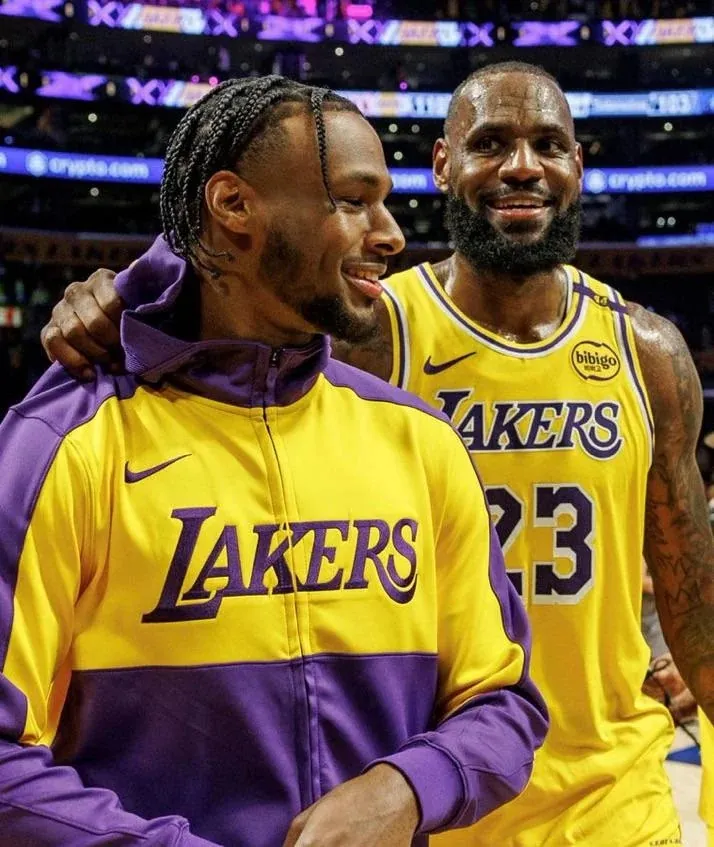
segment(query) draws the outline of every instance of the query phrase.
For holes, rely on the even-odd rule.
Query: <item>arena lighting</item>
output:
[[[638,237],[635,242],[638,246],[645,247],[661,247],[710,246],[714,247],[714,234],[693,233],[693,234],[648,235]]]
[[[21,307],[17,306],[4,306],[0,306],[0,327],[5,328],[18,328],[22,327],[23,321],[23,313]]]
[[[65,5],[65,0],[6,0],[0,7],[0,15],[33,18],[53,22],[59,22],[64,19]]]
[[[105,156],[8,147],[0,147],[0,174],[8,174],[65,179],[134,184],[156,184],[160,181],[163,169],[163,159],[145,157]],[[620,193],[630,194],[714,191],[714,166],[674,166],[652,167],[593,169],[585,169],[584,192],[590,194]],[[430,168],[394,168],[389,170],[393,180],[395,193],[437,194]]]
[[[189,81],[124,77],[45,70],[40,72],[41,82],[35,93],[42,97],[91,101],[101,99],[120,81],[126,82],[127,90],[124,98],[137,105],[162,106],[188,108],[219,82],[218,77],[213,76],[206,82],[201,82],[199,76],[194,74]],[[575,119],[633,117],[686,117],[714,114],[714,89],[658,90],[624,93],[565,92]],[[425,92],[357,90],[339,90],[340,94],[351,100],[370,118],[445,119],[451,93],[447,92]],[[17,66],[0,67],[0,90],[10,94],[21,94],[21,72]]]
[[[571,21],[522,21],[506,24],[447,21],[374,20],[369,3],[349,3],[346,8],[346,20],[332,21],[313,16],[305,18],[287,18],[262,13],[242,18],[217,8],[203,10],[192,0],[176,6],[159,6],[141,2],[122,2],[118,0],[83,0],[77,3],[77,17],[93,26],[233,37],[247,36],[267,40],[315,41],[332,40],[375,45],[465,47],[492,47],[505,42],[517,47],[548,46],[574,47],[594,41],[608,47],[714,43],[714,17],[579,22]],[[58,23],[73,16],[73,4],[58,0],[3,0],[0,15],[35,18]]]
[[[346,6],[345,13],[347,18],[364,20],[363,19],[371,18],[373,14],[373,10],[371,5],[363,3],[351,3]]]

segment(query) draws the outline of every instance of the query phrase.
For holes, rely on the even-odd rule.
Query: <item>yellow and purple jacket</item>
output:
[[[128,376],[98,375],[92,384],[76,384],[54,365],[1,425],[0,441],[0,845],[222,845],[280,847],[293,817],[328,791],[378,761],[390,762],[406,776],[418,797],[421,819],[414,845],[425,845],[430,831],[469,825],[523,790],[546,731],[546,707],[528,675],[529,633],[524,609],[505,575],[502,553],[490,525],[484,493],[464,446],[446,419],[412,396],[331,358],[324,337],[302,348],[280,350],[241,341],[190,342],[168,334],[167,318],[180,312],[190,282],[184,265],[160,240],[117,281],[130,308],[121,321]]]

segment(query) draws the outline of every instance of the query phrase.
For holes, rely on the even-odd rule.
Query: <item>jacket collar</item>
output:
[[[156,326],[176,308],[179,296],[191,282],[187,263],[171,251],[163,238],[159,236],[150,249],[117,276],[115,283],[117,291],[128,306],[121,319],[121,341],[125,354],[127,371],[152,384],[167,379],[194,393],[239,406],[289,405],[308,392],[328,363],[330,354],[329,339],[321,335],[303,347],[274,348],[258,342],[234,340],[187,341],[176,337]]]

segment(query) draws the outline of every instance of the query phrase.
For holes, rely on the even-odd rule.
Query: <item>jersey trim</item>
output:
[[[628,332],[629,314],[620,293],[607,286],[608,290],[620,307],[616,312],[617,317],[614,318],[615,330],[621,349],[624,351],[628,374],[635,389],[635,393],[643,418],[646,423],[646,428],[651,455],[654,448],[654,424],[645,388],[636,363],[636,354],[633,348],[634,342],[630,338],[631,327]]]
[[[562,324],[554,335],[543,341],[530,344],[522,344],[508,343],[469,320],[451,301],[433,276],[427,263],[415,267],[417,272],[426,289],[439,307],[444,312],[457,324],[479,340],[484,345],[497,352],[509,354],[521,358],[534,358],[546,355],[564,344],[570,335],[578,329],[585,315],[582,287],[587,287],[582,274],[574,269],[566,267],[568,282],[575,295],[568,314]],[[580,283],[577,287],[573,282],[572,273],[578,273]]]
[[[599,295],[585,284],[579,282],[575,282],[572,287],[576,292],[584,295],[590,298],[599,306],[608,308],[614,312],[627,314],[627,308],[615,299],[613,290],[609,286],[605,286],[613,297],[604,297]],[[584,279],[581,273],[581,279]]]
[[[386,295],[386,301],[392,308],[387,307],[392,331],[392,368],[389,379],[389,383],[404,389],[408,385],[410,358],[410,346],[407,320],[400,302],[387,285],[383,283],[384,294]],[[398,343],[394,343],[395,337]]]

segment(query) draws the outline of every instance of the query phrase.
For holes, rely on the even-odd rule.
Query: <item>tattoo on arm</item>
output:
[[[707,503],[695,456],[702,418],[702,399],[700,383],[686,344],[679,333],[669,322],[638,307],[630,306],[638,351],[652,409],[655,429],[654,456],[648,479],[645,531],[645,555],[653,580],[662,627],[675,660],[690,688],[711,718],[714,714],[714,542],[709,524]]]

